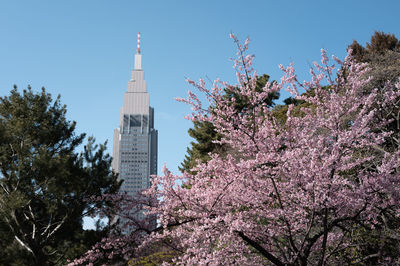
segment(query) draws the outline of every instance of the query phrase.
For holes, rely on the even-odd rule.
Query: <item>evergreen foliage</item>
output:
[[[179,169],[182,172],[189,171],[197,164],[197,160],[203,163],[208,161],[210,158],[209,153],[218,152],[223,153],[224,147],[221,145],[213,142],[220,139],[220,135],[216,132],[214,126],[209,122],[203,122],[195,121],[193,123],[193,127],[188,130],[189,135],[197,141],[189,143],[192,146],[187,148],[187,154]]]
[[[85,138],[85,134],[75,134],[76,123],[68,121],[66,117],[66,106],[61,104],[59,95],[55,101],[44,89],[39,93],[35,93],[29,88],[20,93],[15,86],[8,96],[0,97],[0,232],[1,236],[0,247],[1,263],[12,265],[52,265],[61,264],[81,254],[100,239],[104,232],[84,231],[82,227],[82,217],[93,214],[95,209],[104,206],[104,202],[91,202],[89,198],[107,193],[115,193],[120,185],[111,169],[111,157],[105,153],[106,144],[96,145],[94,138],[89,138],[83,152],[79,154],[76,150]]]

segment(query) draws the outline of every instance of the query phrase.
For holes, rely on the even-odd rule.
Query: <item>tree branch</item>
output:
[[[269,252],[259,244],[255,241],[246,236],[243,232],[237,231],[234,232],[237,233],[239,237],[252,247],[256,249],[259,252],[266,258],[274,264],[278,266],[282,266],[286,265]]]
[[[21,246],[24,247],[24,248],[35,256],[35,255],[31,248],[28,247],[30,246],[28,246],[20,239],[19,238],[19,237],[15,235],[14,237]]]

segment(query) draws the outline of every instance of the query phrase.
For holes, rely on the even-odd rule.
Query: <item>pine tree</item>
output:
[[[75,134],[76,123],[68,121],[66,117],[66,106],[61,104],[59,95],[55,102],[43,87],[41,93],[34,93],[29,87],[20,94],[15,86],[8,96],[0,97],[0,234],[8,238],[0,242],[3,248],[0,252],[7,264],[21,264],[21,257],[27,258],[26,265],[48,265],[61,264],[85,251],[87,247],[99,240],[100,233],[83,232],[82,221],[83,216],[92,214],[96,208],[106,204],[102,202],[91,202],[89,198],[116,192],[120,186],[117,177],[111,170],[111,158],[105,153],[106,145],[96,145],[94,138],[90,138],[80,154],[76,150],[85,138],[85,134]]]

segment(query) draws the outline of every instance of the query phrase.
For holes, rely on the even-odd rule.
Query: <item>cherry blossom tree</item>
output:
[[[159,242],[168,243],[178,254],[174,261],[179,265],[329,265],[342,263],[355,264],[377,258],[380,263],[395,263],[396,259],[385,254],[367,254],[358,252],[360,243],[354,240],[356,228],[374,228],[384,226],[386,217],[399,219],[400,195],[400,150],[386,151],[382,143],[393,135],[383,129],[391,120],[387,114],[399,111],[400,81],[394,85],[388,84],[381,92],[384,97],[377,97],[377,89],[366,95],[361,90],[371,80],[364,75],[368,72],[368,65],[354,62],[349,55],[343,62],[333,56],[335,63],[331,63],[323,49],[321,63],[314,63],[309,82],[299,83],[292,64],[286,68],[280,66],[284,73],[280,83],[267,84],[261,92],[256,90],[257,73],[252,69],[253,56],[247,55],[248,39],[242,46],[233,34],[232,37],[238,46],[238,58],[234,60],[238,84],[233,85],[217,80],[209,90],[204,81],[187,81],[205,95],[209,103],[203,103],[195,93],[189,91],[188,99],[178,99],[191,105],[193,111],[189,119],[211,122],[222,137],[219,143],[229,145],[236,152],[226,155],[210,154],[211,160],[206,163],[199,162],[192,174],[174,175],[165,167],[163,176],[154,176],[151,188],[143,192],[144,196],[160,199],[146,207],[149,215],[157,215],[160,226],[152,231],[142,229],[140,246],[132,251],[131,256]],[[289,106],[285,123],[276,119],[264,100],[271,93],[287,88],[294,98],[309,103],[302,111],[302,116],[292,114],[293,105]],[[248,102],[247,107],[238,111],[234,104],[235,98],[229,99],[223,95],[226,90],[233,90]],[[301,90],[313,90],[313,93],[300,95]]]

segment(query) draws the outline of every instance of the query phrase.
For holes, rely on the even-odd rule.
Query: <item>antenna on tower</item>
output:
[[[140,54],[140,32],[138,32],[137,45],[137,54]]]

